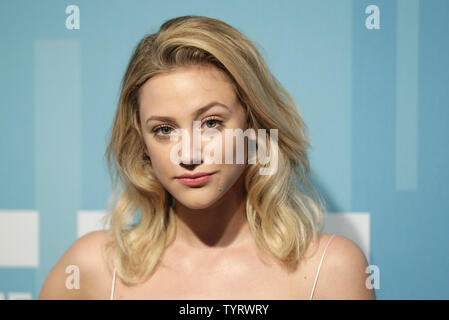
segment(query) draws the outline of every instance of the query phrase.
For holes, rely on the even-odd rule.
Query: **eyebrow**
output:
[[[192,112],[195,117],[195,118],[204,113],[210,109],[215,106],[220,106],[226,108],[230,113],[230,111],[229,107],[222,103],[216,101],[212,101],[206,105],[197,110],[198,111]],[[177,122],[174,118],[166,116],[151,116],[144,122],[147,123],[151,120],[157,120],[171,122]]]

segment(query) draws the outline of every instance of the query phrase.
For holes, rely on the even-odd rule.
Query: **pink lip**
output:
[[[199,173],[191,174],[184,174],[177,177],[175,178],[189,178],[191,179],[196,178],[207,175],[213,174],[214,172],[209,173],[207,172],[197,172]]]
[[[198,177],[194,178],[183,177],[189,175],[183,175],[179,177],[177,177],[177,180],[181,183],[188,186],[198,186],[204,184],[210,180],[211,178],[216,172],[214,172],[209,174],[199,173],[192,176],[196,176]]]

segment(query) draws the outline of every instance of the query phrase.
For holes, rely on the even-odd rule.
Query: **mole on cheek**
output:
[[[218,188],[217,188],[219,193],[221,193],[223,189],[221,181],[221,176],[218,182]]]

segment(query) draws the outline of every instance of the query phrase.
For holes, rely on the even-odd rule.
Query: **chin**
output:
[[[216,204],[218,199],[219,199],[218,194],[212,194],[209,189],[208,191],[207,191],[200,188],[196,189],[192,189],[179,192],[177,197],[175,197],[175,201],[187,208],[197,210],[206,209]]]
[[[206,201],[208,200],[203,198],[196,201],[194,199],[190,199],[185,201],[178,201],[184,206],[190,209],[198,210],[205,209],[206,209],[212,206],[215,202],[216,201]]]

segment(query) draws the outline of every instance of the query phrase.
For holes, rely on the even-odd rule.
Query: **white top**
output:
[[[328,241],[321,257],[316,275],[312,289],[309,299],[311,301],[315,290],[317,281],[322,263],[327,249],[332,239],[334,238],[335,234],[333,234],[329,239]],[[113,300],[115,286],[116,274],[116,269],[114,268],[113,278],[112,283],[111,291],[110,300]]]

